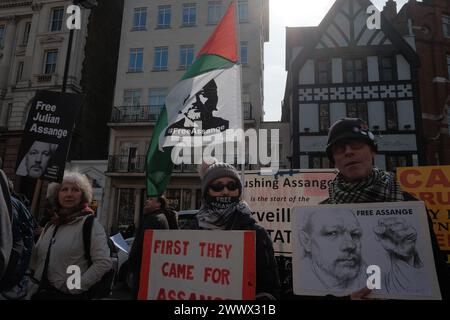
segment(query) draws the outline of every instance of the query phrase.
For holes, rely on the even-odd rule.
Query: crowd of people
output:
[[[92,187],[87,177],[75,171],[66,171],[62,182],[49,184],[45,212],[35,229],[38,237],[26,262],[27,271],[13,287],[19,286],[21,294],[16,296],[21,299],[45,300],[52,299],[69,300],[95,298],[91,290],[108,272],[112,266],[107,234],[101,224],[94,218],[91,228],[90,247],[86,248],[85,224],[94,214],[89,204],[92,200]],[[290,291],[282,290],[278,267],[271,240],[266,230],[253,219],[249,206],[242,198],[243,185],[239,174],[232,165],[219,162],[215,159],[208,159],[199,170],[201,182],[201,206],[193,219],[183,223],[183,228],[193,230],[255,230],[256,242],[255,250],[256,264],[256,299],[299,299]],[[414,201],[414,197],[402,190],[393,173],[387,172],[373,165],[377,149],[375,138],[365,122],[359,119],[346,118],[336,122],[329,130],[326,152],[330,162],[340,171],[329,187],[329,197],[321,203],[330,205],[360,203]],[[365,286],[365,275],[361,276],[360,245],[359,225],[355,218],[344,211],[335,209],[330,215],[316,214],[310,216],[300,234],[300,239],[311,262],[310,266],[318,281],[324,283],[324,289],[350,283],[353,293],[344,299],[368,299],[372,291]],[[169,208],[163,195],[147,198],[144,207],[144,215],[134,231],[135,238],[128,258],[128,271],[130,275],[132,296],[136,299],[139,290],[144,234],[147,229],[179,229],[176,213]],[[0,290],[4,299],[13,288],[4,288],[1,281],[8,276],[8,266],[12,263],[10,259],[15,237],[12,226],[18,200],[4,173],[0,170],[0,280]],[[420,259],[399,243],[384,235],[381,230],[378,235],[392,258],[401,262],[404,269],[420,266]],[[432,229],[432,224],[428,216],[433,255],[442,297],[448,300],[449,274]],[[326,253],[320,251],[324,239],[318,230],[318,224],[340,226],[333,243],[328,243]],[[80,283],[69,286],[67,267],[73,265],[79,266]],[[335,261],[344,255],[353,257],[352,263]],[[406,286],[396,278],[389,280],[391,286]],[[394,232],[403,232],[405,228],[397,228]],[[23,205],[21,215],[27,209]]]

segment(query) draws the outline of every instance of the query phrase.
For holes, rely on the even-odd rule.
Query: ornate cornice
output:
[[[0,8],[4,8],[21,7],[28,6],[32,5],[32,1],[18,0],[0,0]]]

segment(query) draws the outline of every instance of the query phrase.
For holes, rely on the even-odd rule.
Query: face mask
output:
[[[227,208],[234,204],[238,203],[240,201],[238,197],[214,197],[207,194],[205,198],[208,205],[215,209],[222,210]]]

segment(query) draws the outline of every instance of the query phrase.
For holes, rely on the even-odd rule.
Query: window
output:
[[[153,89],[149,89],[149,94],[148,98],[150,109],[150,113],[156,116],[155,121],[159,115],[161,108],[163,108],[165,104],[165,100],[167,93],[167,89],[165,88],[151,88]]]
[[[183,4],[182,21],[182,25],[185,26],[192,26],[196,24],[196,4]]]
[[[247,65],[248,63],[248,42],[240,42],[240,63],[243,65]]]
[[[410,166],[412,165],[412,161],[411,156],[407,155],[386,155],[386,170],[388,171],[395,172],[396,168],[399,167],[405,167]]]
[[[330,163],[328,157],[325,155],[314,155],[310,156],[310,162],[309,167],[313,169],[328,168],[330,168]]]
[[[395,63],[393,57],[380,57],[380,63],[379,61],[380,69],[380,80],[383,81],[391,81],[396,80],[395,65]]]
[[[443,16],[442,19],[443,27],[443,31],[444,37],[449,38],[450,38],[450,16]]]
[[[133,25],[132,30],[145,30],[146,24],[147,12],[147,8],[135,8],[134,10],[133,21]]]
[[[130,56],[128,72],[142,72],[143,56],[143,48],[132,48],[134,49],[130,49]]]
[[[164,5],[162,6],[158,6],[158,15],[157,28],[168,28],[170,27],[171,13],[171,6],[169,5]]]
[[[447,63],[448,75],[448,79],[450,79],[450,55],[447,55],[446,57],[447,59]]]
[[[179,67],[184,69],[187,68],[192,65],[192,64],[194,57],[194,46],[192,45],[182,45],[184,46],[180,46],[180,63]]]
[[[319,84],[326,84],[331,83],[331,65],[330,60],[326,59],[320,59],[319,61],[318,59],[316,66],[317,70],[316,72],[317,76],[317,80]]]
[[[20,81],[22,78],[24,63],[23,61],[20,61],[18,64],[16,78],[16,82]]]
[[[244,23],[249,22],[249,16],[248,1],[239,1],[238,4],[238,13],[239,23]]]
[[[44,69],[44,74],[52,74],[56,72],[56,67],[58,51],[56,50],[50,50],[45,52]]]
[[[319,131],[322,132],[328,132],[329,126],[330,128],[330,113],[329,104],[320,104],[319,107]]]
[[[345,81],[348,83],[360,83],[367,80],[366,79],[366,78],[364,70],[364,64],[363,59],[359,58],[358,59],[354,59],[346,60],[345,63]]]
[[[124,106],[138,106],[140,105],[141,89],[126,89],[128,90],[124,90],[123,102]]]
[[[52,13],[51,24],[50,29],[52,32],[61,31],[62,27],[63,20],[64,14],[64,8],[60,7],[62,8],[54,8],[52,9]]]
[[[136,199],[135,198],[135,189],[118,189],[117,222],[117,231],[125,231],[130,225],[134,224],[134,216]]]
[[[347,117],[354,118],[359,118],[363,120],[367,123],[368,123],[368,117],[367,104],[365,103],[348,103],[347,106]]]
[[[192,191],[188,189],[167,189],[166,192],[166,196],[168,204],[168,207],[176,211],[191,209],[191,195]]]
[[[208,16],[207,23],[210,24],[216,24],[219,22],[222,17],[223,11],[223,6],[221,1],[208,1]]]
[[[153,69],[156,71],[160,71],[167,70],[168,62],[168,47],[156,47],[155,50],[154,65]]]
[[[5,27],[4,25],[0,25],[0,48],[3,48],[4,44]]]
[[[397,106],[395,102],[385,102],[385,106],[386,124],[387,130],[398,130],[398,121]]]
[[[22,41],[22,45],[27,45],[29,37],[29,35],[31,28],[31,22],[27,22],[25,25],[25,27]]]

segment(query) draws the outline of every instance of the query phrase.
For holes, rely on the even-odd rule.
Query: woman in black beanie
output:
[[[234,167],[228,164],[219,162],[213,158],[201,166],[200,171],[202,198],[202,202],[201,207],[195,218],[183,227],[186,229],[209,230],[255,230],[256,236],[256,299],[275,299],[279,297],[280,283],[272,242],[265,229],[257,224],[251,215],[251,211],[246,202],[241,200],[242,190],[242,184],[238,173]]]

